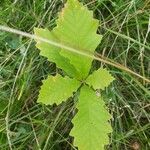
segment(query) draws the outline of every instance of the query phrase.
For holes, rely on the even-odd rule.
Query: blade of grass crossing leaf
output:
[[[61,49],[62,48],[56,47],[54,46],[49,44],[49,43],[39,41],[41,40],[36,40],[37,42],[36,47],[40,49],[40,54],[45,57],[47,57],[49,61],[56,63],[57,67],[64,70],[67,74],[68,75],[72,77],[77,77],[79,76],[76,70],[73,65],[71,65],[68,59],[60,55],[59,53]],[[56,41],[54,42],[59,42],[57,38],[54,35],[54,34],[47,29],[34,28],[36,29],[34,29],[35,35],[42,37],[46,39]]]
[[[57,47],[63,47],[64,49],[69,51],[73,53],[80,54],[80,55],[94,59],[107,64],[115,67],[122,70],[135,76],[142,79],[147,82],[150,83],[150,80],[148,78],[141,75],[122,65],[118,63],[116,63],[106,59],[105,57],[101,58],[97,56],[94,56],[93,54],[83,51],[83,52],[78,50],[78,49],[73,48],[66,45],[65,45],[55,42],[54,41],[43,38],[42,37],[31,34],[25,32],[4,26],[1,26],[0,24],[0,30],[13,33],[24,36],[25,37],[26,37],[37,40],[44,42]]]
[[[80,49],[81,53],[88,50],[90,52],[94,52],[99,43],[100,43],[102,36],[97,34],[97,29],[99,25],[99,24],[98,20],[94,19],[93,18],[93,12],[90,11],[80,3],[76,0],[69,0],[65,5],[64,9],[63,10],[59,15],[59,19],[57,21],[57,26],[54,30],[55,35],[60,38],[62,43],[71,47],[75,47],[76,49]],[[81,78],[84,79],[88,74],[91,67],[91,64],[93,60],[92,58],[88,58],[79,54],[72,54],[72,52],[67,51],[63,48],[60,53],[60,54],[69,59],[71,64],[75,67],[78,72],[80,72]]]

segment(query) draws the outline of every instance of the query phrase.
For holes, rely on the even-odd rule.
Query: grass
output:
[[[75,149],[72,144],[72,138],[68,136],[72,127],[71,120],[74,113],[72,100],[66,102],[57,107],[53,106],[45,106],[36,103],[37,98],[42,79],[47,77],[48,74],[54,74],[59,71],[53,63],[47,62],[47,60],[39,55],[39,51],[35,46],[35,42],[30,39],[10,33],[0,32],[0,117],[0,150],[8,150],[10,141],[12,149],[25,150],[23,149],[61,150],[71,150]],[[83,3],[89,7],[94,13],[94,17],[101,21],[101,25],[98,32],[103,34],[103,39],[100,45],[97,49],[97,52],[104,57],[109,58],[111,61],[119,63],[145,78],[149,78],[150,74],[150,18],[150,0],[132,0],[109,0],[95,1],[83,0]],[[109,68],[116,80],[111,87],[104,92],[106,101],[113,117],[111,122],[114,130],[110,138],[111,144],[106,149],[113,150],[149,150],[150,144],[150,106],[149,102],[150,98],[150,84],[146,81],[125,71],[98,61],[94,61],[93,65],[93,69],[102,66]],[[21,30],[29,33],[33,33],[33,28],[37,26],[50,29],[54,27],[57,16],[57,12],[63,7],[63,2],[58,0],[25,0],[20,1],[2,0],[0,3],[0,24]],[[6,138],[9,132],[10,139]]]

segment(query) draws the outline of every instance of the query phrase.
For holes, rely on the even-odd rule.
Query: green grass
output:
[[[54,64],[49,62],[43,57],[39,56],[39,51],[35,46],[35,42],[30,39],[10,33],[0,31],[0,150],[6,150],[10,148],[10,141],[12,149],[19,150],[29,149],[34,150],[38,149],[47,150],[71,150],[75,149],[72,144],[73,139],[69,137],[69,133],[72,127],[71,120],[75,113],[72,100],[69,100],[59,106],[45,106],[36,103],[42,79],[47,77],[48,74],[55,74],[58,70]],[[84,4],[88,6],[94,13],[94,17],[100,20],[101,24],[98,32],[103,35],[103,39],[100,45],[96,51],[103,56],[128,68],[144,77],[149,78],[150,76],[150,4],[150,0],[103,0],[97,1],[83,0]],[[96,61],[93,64],[93,69],[102,66],[109,68],[116,80],[105,92],[107,96],[105,96],[106,102],[113,117],[111,121],[114,131],[110,137],[111,143],[107,148],[109,150],[149,150],[150,146],[150,86],[148,82],[121,69]],[[33,28],[37,26],[52,29],[55,25],[55,21],[57,18],[57,13],[63,6],[62,1],[56,0],[18,0],[12,2],[11,0],[2,0],[0,3],[0,24],[21,30],[29,33],[33,33]],[[6,138],[8,133],[11,139]],[[136,149],[136,145],[141,148]]]

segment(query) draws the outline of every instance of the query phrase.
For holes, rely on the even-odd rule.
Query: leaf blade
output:
[[[72,47],[74,47],[79,50],[84,52],[88,51],[93,53],[100,42],[102,37],[95,32],[97,32],[98,24],[99,24],[98,20],[94,19],[93,18],[93,13],[76,0],[68,0],[62,12],[60,13],[59,18],[57,21],[57,25],[56,34],[61,37],[63,42]],[[79,73],[80,71],[81,79],[84,79],[88,74],[91,67],[92,59],[85,56],[81,56],[80,54],[76,54],[72,55],[72,53],[65,50],[63,50],[59,53],[61,54],[65,57],[69,59],[70,59],[70,63],[76,68]]]
[[[101,68],[99,69],[96,71],[95,71],[90,75],[89,76],[86,80],[86,83],[93,87],[96,91],[96,89],[100,89],[104,90],[107,86],[108,87],[110,83],[114,80],[114,77],[105,69]]]
[[[38,40],[36,40],[37,44],[36,42],[36,46],[39,50],[40,48],[40,55],[44,56],[45,57],[50,61],[56,63],[57,67],[64,70],[67,74],[68,75],[71,77],[78,76],[78,74],[76,70],[73,65],[71,65],[69,60],[66,58],[60,55],[60,52],[61,48],[59,48],[49,44],[49,43],[42,42]],[[59,41],[53,32],[52,30],[51,33],[48,29],[36,28],[34,28],[34,31],[35,35],[39,36],[40,37],[44,38],[48,40],[53,40],[51,41],[59,42]]]
[[[104,103],[102,100],[102,99],[103,98],[99,99],[98,98],[92,89],[91,89],[87,86],[83,86],[81,89],[80,95],[79,97],[79,101],[77,105],[78,112],[72,121],[72,122],[74,126],[70,133],[70,135],[74,137],[74,144],[76,147],[77,145],[80,150],[102,150],[104,149],[104,145],[106,145],[110,142],[109,141],[108,133],[112,132],[112,130],[111,126],[108,122],[108,121],[111,117],[106,108],[104,108]]]
[[[43,81],[43,85],[41,86],[40,95],[39,93],[38,103],[42,103],[47,105],[51,105],[55,103],[58,105],[59,104],[63,101],[67,99],[73,95],[73,92],[77,90],[80,85],[80,84],[77,80],[73,79],[71,79],[68,77],[62,77],[62,76],[58,74],[55,76],[50,76],[45,80]]]

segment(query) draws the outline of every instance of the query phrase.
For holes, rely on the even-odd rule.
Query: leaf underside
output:
[[[73,92],[77,90],[80,85],[80,82],[76,81],[78,80],[67,78],[69,77],[62,77],[62,76],[58,74],[55,76],[50,76],[45,80],[43,82],[43,86],[42,84],[41,89],[39,95],[38,102],[41,103],[48,105],[50,105],[55,104],[53,103],[59,104],[63,101],[64,101],[73,95]]]
[[[102,150],[104,149],[104,145],[106,145],[109,143],[109,139],[108,134],[109,133],[112,131],[110,124],[109,125],[108,121],[111,117],[104,105],[102,98],[97,97],[95,93],[92,89],[87,86],[83,86],[81,89],[79,99],[77,106],[78,112],[72,121],[72,122],[74,126],[72,130],[71,131],[70,135],[74,137],[74,145],[77,146],[78,146],[79,150]]]
[[[114,77],[105,69],[101,68],[99,69],[96,71],[95,71],[90,75],[89,76],[86,81],[86,83],[93,87],[96,91],[96,89],[100,89],[104,90],[107,86],[108,87],[110,83],[114,80]]]

